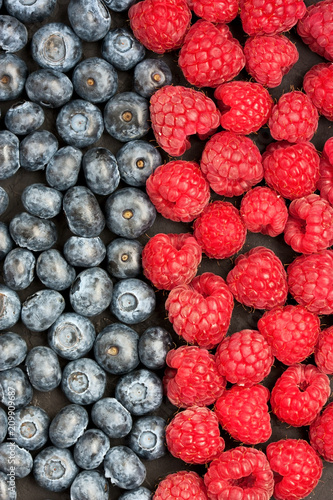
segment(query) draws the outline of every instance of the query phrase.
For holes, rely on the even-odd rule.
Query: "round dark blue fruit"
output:
[[[70,0],[67,11],[69,21],[73,29],[79,38],[87,42],[95,42],[105,37],[109,30],[111,25],[111,17],[110,13],[101,0]]]
[[[126,143],[118,150],[116,158],[121,179],[127,184],[131,186],[138,187],[145,186],[147,180],[157,167],[163,163],[161,155],[156,147],[152,144],[146,141],[140,140],[134,140]]]
[[[52,188],[40,183],[34,183],[27,186],[23,191],[21,195],[21,201],[26,211],[37,217],[48,219],[55,217],[61,212],[63,195],[56,189]]]
[[[139,369],[131,372],[120,377],[115,388],[115,397],[133,415],[144,415],[158,409],[162,403],[163,397],[163,388],[161,379],[152,371],[145,369]]]
[[[76,276],[75,268],[68,264],[68,263],[62,255],[59,250],[51,249],[41,253],[37,259],[36,264],[36,273],[40,281],[47,287],[54,290],[61,291],[70,287]]]
[[[100,399],[104,393],[106,385],[106,373],[95,361],[89,358],[81,358],[70,362],[64,367],[61,387],[63,392],[70,402],[78,404],[86,405],[94,403]]]
[[[8,420],[6,412],[0,407],[0,443],[3,442],[7,434],[8,426]],[[1,488],[0,490],[1,492]]]
[[[39,69],[32,72],[28,75],[25,85],[26,92],[30,100],[46,108],[58,108],[66,104],[71,99],[73,92],[73,85],[71,80],[62,71],[51,69]]]
[[[34,346],[29,352],[25,361],[25,368],[31,384],[36,390],[43,392],[48,392],[58,387],[61,381],[62,375],[61,369],[57,355],[51,348],[44,346]]]
[[[165,455],[166,455],[167,449],[165,442],[165,430],[167,423],[162,417],[149,415],[138,418],[134,423],[131,431],[128,437],[128,446],[141,458],[145,460],[152,460],[160,458]]]
[[[110,479],[111,483],[121,488],[129,490],[133,489],[141,485],[145,479],[146,475],[146,468],[139,458],[131,449],[126,446],[118,445],[120,446],[113,446],[107,453],[104,460],[104,469],[105,477]]]
[[[67,449],[60,449],[53,446],[49,446],[38,453],[34,459],[33,472],[36,481],[41,487],[50,491],[61,492],[69,488],[79,471],[79,469],[75,463],[71,452]]]
[[[110,63],[103,59],[98,57],[92,57],[84,60],[76,66],[73,72],[72,80],[75,91],[81,98],[94,103],[100,103],[105,102],[111,98],[116,92],[118,88],[118,74],[114,67]]]
[[[96,470],[92,471],[83,471],[78,474],[74,480],[70,488],[70,496],[71,500],[108,500],[109,496],[109,487],[108,483],[103,474]]]
[[[36,259],[32,251],[21,248],[14,248],[5,257],[3,268],[3,277],[6,285],[13,290],[24,290],[33,282],[35,275],[35,269]]]
[[[57,1],[55,0],[33,0],[35,1],[27,0],[4,0],[4,4],[9,14],[15,17],[24,23],[34,23],[42,21],[51,15],[56,5]]]
[[[109,438],[116,439],[125,437],[130,431],[132,427],[132,418],[130,413],[116,398],[107,397],[99,400],[94,404],[91,410],[91,418],[95,426],[102,430]]]
[[[33,459],[31,453],[23,448],[19,447],[16,443],[12,442],[4,442],[0,444],[0,470],[8,475],[11,473],[11,469],[13,462],[13,456],[15,463],[15,477],[19,478],[23,478],[29,475],[33,467]]]
[[[50,418],[44,409],[38,406],[28,405],[15,412],[15,416],[14,425],[15,429],[13,438],[17,445],[29,450],[36,450],[42,448],[46,443],[48,439],[48,431],[50,422]]]
[[[82,165],[86,183],[93,193],[101,195],[109,195],[116,190],[120,181],[120,177],[116,159],[109,149],[100,147],[96,147],[88,150],[83,156]]]
[[[20,96],[23,91],[28,73],[28,69],[25,61],[15,54],[0,54],[0,101],[8,101],[13,100]]]
[[[150,317],[154,311],[156,306],[156,296],[153,288],[145,282],[137,278],[128,278],[117,282],[114,286],[110,308],[111,312],[122,322],[128,324],[136,324],[144,321]]]
[[[4,259],[13,248],[14,244],[9,231],[8,225],[2,222],[0,222],[0,261]]]
[[[118,499],[119,500],[151,500],[153,495],[152,491],[151,491],[146,488],[141,486],[141,487],[133,489],[133,490],[123,493]]]
[[[24,48],[28,41],[28,32],[26,26],[15,17],[8,15],[0,15],[0,48],[4,51],[8,53],[14,53]]]
[[[106,130],[112,137],[122,142],[126,142],[132,140],[141,138],[147,134],[150,128],[149,115],[149,101],[135,92],[129,91],[125,92],[121,92],[112,97],[106,104],[104,108],[104,122]]]
[[[95,469],[101,465],[107,452],[110,447],[110,441],[107,435],[102,430],[93,428],[85,431],[75,444],[73,453],[76,464],[81,468],[87,470]]]
[[[117,238],[108,245],[106,249],[107,265],[107,269],[110,275],[118,279],[133,278],[138,276],[142,271],[141,258],[143,247],[139,241],[134,239]]]
[[[159,326],[154,326],[146,329],[140,337],[138,347],[140,360],[148,369],[155,370],[159,370],[165,367],[167,354],[174,345],[172,338],[168,331]]]
[[[21,302],[19,296],[16,291],[12,290],[7,286],[0,283],[0,330],[5,330],[15,325],[19,319],[21,311]]]
[[[7,192],[4,188],[0,186],[0,215],[2,215],[7,209],[9,205],[9,197]]]
[[[21,314],[21,320],[27,328],[33,331],[39,332],[47,330],[57,319],[63,312],[65,308],[65,299],[57,290],[41,289],[30,296],[22,303]]]
[[[60,191],[64,191],[76,185],[81,167],[81,162],[83,154],[80,149],[72,146],[66,146],[61,148],[56,152],[47,165],[45,171],[47,183],[52,187]]]
[[[36,130],[23,138],[20,144],[19,153],[21,167],[29,171],[44,170],[46,166],[58,149],[58,141],[55,135],[47,130]]]
[[[45,114],[42,107],[38,103],[30,101],[22,101],[12,105],[7,111],[4,120],[8,130],[17,135],[27,135],[38,129],[43,125],[45,118]]]
[[[122,71],[127,71],[132,68],[141,61],[145,57],[146,51],[145,47],[137,40],[129,29],[121,27],[116,27],[108,31],[102,42],[102,57],[118,69]]]
[[[9,228],[11,236],[17,245],[32,251],[42,251],[47,250],[53,246],[57,239],[57,230],[55,224],[51,221],[34,216],[26,212],[22,212],[14,216],[9,224]]]
[[[88,426],[89,420],[89,416],[87,411],[83,406],[76,404],[71,404],[64,407],[55,415],[50,424],[49,431],[49,436],[53,445],[59,448],[68,448],[74,445],[83,434]]]
[[[0,157],[1,165],[0,176],[0,180],[10,178],[17,172],[20,167],[19,152],[20,143],[18,137],[10,131],[6,130],[2,130],[0,133]]]
[[[65,257],[69,264],[73,266],[86,268],[99,266],[105,258],[106,252],[106,248],[104,243],[100,237],[93,237],[87,238],[76,236],[72,236],[64,243],[63,252]]]
[[[72,308],[77,313],[88,317],[95,316],[106,310],[109,306],[112,298],[113,284],[106,271],[99,267],[91,267],[93,268],[88,268],[79,273],[71,286],[69,297]]]
[[[25,360],[27,353],[28,348],[26,342],[20,334],[12,332],[3,332],[0,337],[0,371],[7,370],[15,367],[21,364]]]
[[[156,91],[166,85],[170,85],[172,82],[172,72],[166,62],[161,59],[153,59],[147,58],[138,63],[134,69],[133,86],[135,91],[142,96],[149,99]]]
[[[71,232],[77,236],[86,237],[98,237],[105,227],[105,218],[97,199],[92,191],[85,186],[78,186],[76,185],[67,190],[63,198],[63,209]]]
[[[33,396],[33,389],[28,378],[21,368],[17,367],[0,372],[0,402],[7,406],[12,406],[15,402],[15,409],[17,410],[28,405],[31,401]]]

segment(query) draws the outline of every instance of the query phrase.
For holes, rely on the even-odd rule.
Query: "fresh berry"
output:
[[[318,368],[323,372],[332,376],[333,372],[333,327],[331,326],[322,330],[319,335],[318,340],[315,346],[314,351],[314,356],[315,362]]]
[[[132,325],[140,323],[148,319],[154,312],[156,305],[156,295],[152,286],[141,279],[135,278],[127,278],[117,282],[114,286],[110,306],[111,313],[121,322]]]
[[[319,179],[317,183],[317,188],[320,192],[321,197],[328,201],[333,206],[333,138],[329,138],[325,143],[321,158],[320,159],[320,165],[319,167],[320,175]]]
[[[195,472],[182,470],[177,472],[167,475],[158,485],[154,495],[154,500],[187,500],[191,497],[197,500],[208,500],[203,479]]]
[[[164,368],[166,364],[166,358],[167,354],[174,345],[170,333],[162,327],[156,326],[150,326],[140,336],[138,344],[138,352],[141,363],[147,368],[153,370],[158,370]]]
[[[142,270],[142,266],[141,259],[143,247],[138,240],[130,238],[116,238],[106,247],[107,269],[111,276],[119,279],[132,278],[138,277]]]
[[[138,63],[144,59],[146,52],[145,47],[137,40],[129,29],[121,27],[117,27],[110,29],[103,39],[101,49],[102,57],[118,70],[123,71],[127,71],[135,67]]]
[[[166,422],[162,417],[149,415],[147,416],[140,417],[136,420],[128,437],[128,446],[142,459],[151,461],[160,458],[166,454],[165,434]]]
[[[315,421],[310,425],[309,433],[310,443],[313,447],[325,461],[329,462],[333,462],[333,403],[329,403],[326,407],[317,417]]]
[[[170,68],[166,62],[161,59],[146,58],[137,64],[134,69],[133,84],[134,89],[137,93],[146,98],[150,98],[157,90],[166,85],[172,84],[173,76]],[[148,147],[154,148],[156,147],[148,143]]]
[[[105,478],[108,478],[113,485],[126,490],[130,490],[139,487],[145,480],[147,471],[145,466],[139,458],[129,447],[121,445],[115,445],[117,446],[112,446],[106,454],[103,462]]]
[[[321,115],[325,116],[328,120],[333,121],[333,104],[332,106],[333,98],[332,84],[333,76],[333,63],[319,63],[311,68],[304,76],[303,81],[303,86],[304,90],[311,101]]]
[[[235,19],[238,13],[239,0],[186,0],[190,8],[197,16],[213,23],[228,23],[234,19]]]
[[[140,416],[155,411],[161,406],[163,398],[163,389],[162,380],[153,372],[147,369],[137,369],[123,375],[118,380],[115,389],[115,398],[133,415]]]
[[[298,21],[297,28],[297,33],[302,39],[304,43],[308,45],[310,49],[326,59],[333,62],[333,45],[332,32],[333,10],[333,4],[332,0],[323,0],[308,6],[304,16]]]

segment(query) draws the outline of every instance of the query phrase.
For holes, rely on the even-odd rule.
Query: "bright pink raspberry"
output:
[[[191,10],[193,10],[196,15],[197,16],[213,23],[228,23],[235,19],[238,13],[239,4],[239,0],[186,0]]]
[[[203,478],[201,478],[196,472],[183,470],[174,473],[168,474],[163,480],[159,482],[153,497],[154,500],[187,500],[191,498],[198,500],[208,500]]]
[[[321,414],[318,415],[314,422],[310,425],[309,432],[310,444],[314,449],[325,461],[329,462],[333,462],[333,403],[329,403],[324,409]]]
[[[297,27],[297,31],[304,43],[308,45],[310,49],[330,61],[333,61],[333,0],[323,0],[309,5],[303,17],[298,22]]]
[[[229,327],[234,303],[233,296],[223,278],[210,272],[207,272],[194,278],[189,284],[180,285],[172,289],[165,303],[165,307],[168,312],[168,317],[176,333],[184,338],[187,342],[201,346],[210,349],[217,345],[225,336]]]
[[[303,88],[313,104],[321,115],[325,116],[328,120],[333,121],[333,63],[321,63],[314,66],[304,75],[303,82]]]
[[[320,175],[319,179],[317,183],[317,188],[320,192],[321,197],[328,201],[333,206],[333,137],[330,137],[325,143],[321,158],[320,159],[320,165],[319,167]]]
[[[333,325],[324,329],[320,332],[318,340],[316,345],[314,349],[314,356],[315,362],[318,368],[323,372],[329,375],[333,375]]]

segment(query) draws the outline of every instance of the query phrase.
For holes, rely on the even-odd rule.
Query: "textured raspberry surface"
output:
[[[295,143],[309,141],[314,135],[318,127],[319,114],[316,108],[308,96],[304,93],[300,91],[292,91],[282,95],[274,106],[268,121],[270,132],[273,138],[279,141],[285,140],[291,143]]]
[[[305,497],[311,493],[316,486],[322,474],[323,465],[318,455],[309,443],[302,439],[282,439],[278,441],[270,443],[267,447],[266,454],[271,467],[276,476],[274,492],[274,497],[278,500],[298,500]]]
[[[262,180],[263,176],[263,170],[260,151],[254,142],[249,138],[242,135],[227,131],[222,131],[212,136],[206,143],[200,161],[200,168],[208,181],[213,191],[220,195],[230,197],[239,196]]]
[[[221,126],[225,129],[240,134],[248,135],[259,130],[268,120],[273,107],[273,100],[267,89],[258,83],[243,81],[234,81],[219,85],[214,92],[214,96],[217,100],[218,106],[221,112]]]
[[[209,184],[203,175],[197,163],[183,160],[174,160],[159,166],[155,170],[149,177],[146,182],[146,190],[149,197],[156,209],[163,217],[176,221],[189,222],[195,219],[209,202],[210,196]]]
[[[304,16],[297,24],[297,32],[301,37],[304,43],[308,45],[310,49],[330,61],[333,61],[333,0],[324,0],[315,3],[309,6],[308,7]]]
[[[305,196],[312,193],[316,190],[316,185],[319,178],[319,156],[314,145],[310,142],[303,142],[295,144],[291,144],[286,141],[280,141],[269,144],[262,156],[264,172],[264,176],[268,186],[274,189],[283,197],[291,200]]]
[[[280,259],[276,256],[274,252],[266,247],[259,246],[253,248],[247,253],[239,255],[235,261],[235,265],[228,274],[226,280],[230,289],[237,301],[249,307],[253,307],[259,309],[271,309],[276,306],[284,304],[287,298],[288,289],[286,272]]]
[[[263,336],[256,330],[245,329],[234,333],[230,336],[226,337],[219,345],[216,352],[216,365],[221,375],[225,377],[228,382],[246,387],[250,387],[259,383],[269,374],[274,361],[271,347]]]
[[[194,236],[201,246],[203,251],[209,258],[222,259],[230,257],[239,251],[242,247],[246,238],[246,227],[240,216],[239,211],[235,206],[228,202],[217,200],[208,204],[194,223]]]
[[[268,461],[266,455],[261,451],[251,447],[238,446],[222,453],[219,457],[212,461],[204,477],[204,481],[207,488],[208,496],[210,500],[227,500],[231,499],[250,500],[269,500],[273,494],[274,484],[274,477]]]
[[[220,434],[218,418],[213,411],[205,407],[193,406],[176,414],[166,428],[165,436],[168,449],[173,456],[182,460],[187,463],[206,464],[218,456],[225,449],[225,443]]]
[[[303,86],[304,90],[320,114],[333,122],[333,87],[332,83],[333,79],[333,63],[321,63],[314,66],[304,75],[303,82]]]
[[[282,79],[299,59],[299,54],[295,45],[283,34],[275,35],[258,35],[247,39],[243,49],[246,60],[245,68],[250,75],[259,83],[270,88],[278,87],[281,83]]]
[[[144,274],[153,284],[156,288],[170,290],[178,285],[189,283],[195,276],[202,257],[202,251],[196,240],[190,233],[172,234],[166,234],[160,233],[153,236],[143,248],[142,257],[142,263]]]
[[[266,339],[272,348],[272,354],[280,361],[286,365],[292,365],[304,361],[309,355],[313,353],[320,331],[320,321],[317,315],[308,311],[305,307],[298,305],[287,305],[282,307],[277,307],[265,312],[259,320],[257,325],[260,332]]]
[[[143,0],[131,6],[128,13],[131,28],[135,36],[146,48],[159,54],[179,48],[182,44],[186,33],[190,25],[191,19],[191,12],[187,4],[186,0]]]
[[[212,99],[208,98],[204,93],[188,87],[178,86],[166,85],[154,93],[150,100],[150,116],[152,124],[152,128],[157,142],[163,150],[172,156],[181,156],[186,150],[190,148],[190,143],[188,136],[196,134],[203,136],[207,136],[213,133],[218,127],[220,123],[220,114],[215,105]]]
[[[322,412],[310,426],[309,433],[310,443],[313,447],[325,461],[329,462],[333,462],[333,403],[331,403],[326,406]]]
[[[186,0],[190,8],[197,16],[213,23],[228,23],[234,19],[238,15],[239,0]]]
[[[320,175],[319,179],[317,183],[317,188],[320,192],[321,197],[325,199],[333,206],[333,137],[328,139],[325,143],[321,158],[320,159],[320,165],[319,167]]]
[[[316,345],[314,351],[314,356],[315,362],[318,368],[323,372],[332,376],[333,372],[333,326],[329,326],[331,327],[326,328],[321,331]]]
[[[253,444],[264,443],[270,438],[272,431],[267,402],[270,397],[270,393],[268,389],[260,384],[257,384],[251,387],[243,387],[235,385],[226,391],[217,399],[214,409],[221,425],[225,431],[229,433],[233,439],[249,445]]]
[[[214,403],[218,397],[222,394],[226,386],[226,379],[218,372],[214,356],[206,349],[200,348],[196,346],[182,346],[167,353],[166,362],[169,368],[166,369],[163,383],[168,397],[171,403],[176,406],[185,408],[191,406],[208,406]]]
[[[179,53],[178,63],[185,77],[189,83],[198,87],[216,87],[220,84],[231,80],[238,75],[245,65],[245,57],[241,46],[237,39],[234,38],[226,24],[215,25],[211,22],[200,19],[192,25],[186,36],[183,44]]]
[[[225,336],[229,327],[234,303],[233,296],[223,278],[211,272],[207,272],[194,278],[189,284],[178,286],[172,289],[165,303],[165,307],[168,312],[168,317],[176,333],[184,338],[188,343],[195,344],[210,349],[217,345]]]
[[[204,484],[204,480],[195,472],[182,470],[168,475],[159,483],[153,497],[154,500],[187,500],[191,498],[198,500],[208,500],[206,492],[206,488]]]
[[[271,393],[271,397],[270,402],[273,413],[282,421],[295,427],[306,426],[311,424],[317,416],[326,402],[330,394],[330,382],[328,376],[324,374],[315,366],[311,364],[298,364],[288,367],[276,381]]]

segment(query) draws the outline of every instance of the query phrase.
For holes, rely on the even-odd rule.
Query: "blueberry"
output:
[[[144,58],[146,51],[145,47],[136,39],[131,31],[126,28],[118,27],[112,29],[108,32],[103,40],[101,49],[103,58],[105,59],[121,71],[127,71],[135,66],[140,61]]]
[[[106,453],[110,447],[110,441],[107,435],[99,429],[90,429],[85,431],[75,444],[73,453],[76,464],[82,469],[91,470],[97,468],[103,461]]]
[[[6,412],[0,407],[0,443],[3,442],[7,434],[8,426],[8,421]],[[0,490],[1,492],[1,487]],[[1,499],[1,495],[0,497]]]
[[[137,419],[134,423],[131,431],[128,437],[128,446],[141,458],[145,460],[152,460],[160,458],[166,454],[167,449],[165,443],[165,433],[166,421],[162,418],[158,416],[144,416]]]
[[[41,282],[47,287],[59,291],[65,290],[70,287],[76,276],[76,272],[74,268],[70,266],[60,252],[54,248],[41,253],[38,258],[36,264],[36,273]]]
[[[0,402],[7,406],[10,412],[26,406],[31,402],[33,395],[33,389],[28,378],[21,368],[17,367],[0,372]]]
[[[122,142],[125,142],[141,138],[147,134],[150,128],[149,119],[149,102],[144,98],[135,92],[128,91],[115,94],[106,104],[104,108],[104,122],[106,130],[112,137]]]
[[[62,295],[58,291],[46,289],[38,291],[26,299],[22,304],[21,319],[25,326],[32,331],[39,332],[47,330],[63,312],[65,307],[65,301]]]
[[[96,197],[90,189],[84,186],[73,186],[72,188],[68,189],[63,198],[63,209],[71,232],[78,236],[85,237],[98,237],[105,227],[105,218]]]
[[[119,500],[151,500],[152,498],[153,493],[151,491],[144,487],[141,487],[137,488],[133,489],[135,490],[128,491],[122,494],[118,499]]]
[[[19,151],[20,142],[16,135],[11,132],[3,129],[0,133],[0,159],[1,165],[0,176],[0,180],[9,178],[13,176],[18,170],[20,168]]]
[[[75,463],[71,452],[67,449],[60,449],[53,446],[49,446],[38,453],[34,460],[33,469],[34,476],[36,481],[41,487],[54,492],[60,492],[69,488],[79,471],[79,469]]]
[[[33,467],[33,459],[31,454],[29,451],[19,447],[16,443],[12,442],[5,442],[0,444],[0,470],[5,473],[10,475],[11,467],[15,467],[15,476],[18,478],[23,478],[29,475]]]
[[[146,59],[138,63],[134,69],[133,83],[133,87],[136,92],[145,98],[149,98],[159,89],[166,85],[170,85],[172,82],[172,72],[166,62],[161,59],[154,59],[146,58]]]
[[[102,58],[92,57],[81,61],[74,69],[72,79],[75,91],[81,98],[94,103],[101,103],[106,101],[112,97],[116,93],[118,86],[118,74],[113,66]]]
[[[132,417],[128,410],[115,398],[108,397],[101,399],[94,404],[91,411],[91,418],[94,424],[106,434],[111,439],[123,438],[129,433],[132,427]]]
[[[120,177],[116,159],[109,149],[101,147],[97,147],[88,150],[83,157],[82,166],[87,185],[93,193],[101,195],[108,195],[115,191],[118,186],[120,181]]]
[[[68,399],[73,403],[84,405],[92,404],[99,400],[103,395],[106,387],[106,373],[95,361],[89,358],[81,358],[69,362],[64,369],[61,386],[63,392]]]
[[[104,467],[105,477],[110,479],[111,483],[121,488],[131,490],[141,485],[145,479],[146,475],[146,468],[137,455],[128,447],[120,445],[121,446],[113,446],[107,453],[104,460]]]
[[[13,477],[12,475],[8,476],[8,475],[0,471],[0,498],[3,500],[17,500],[16,489],[15,474]]]
[[[0,283],[0,330],[5,330],[16,324],[19,319],[21,311],[21,304],[20,299],[16,291],[12,290],[8,287]]]
[[[4,188],[0,186],[0,215],[2,215],[7,210],[9,203],[9,197],[7,192]]]
[[[27,29],[24,24],[20,22],[17,18],[9,15],[0,15],[0,48],[4,51],[8,53],[14,53],[24,48],[27,43],[28,39],[28,33]]]
[[[15,17],[24,23],[34,23],[42,21],[51,15],[56,5],[56,0],[36,0],[32,1],[22,0],[4,0],[4,4],[9,14]]]
[[[58,70],[48,69],[40,69],[30,73],[26,80],[25,87],[29,99],[42,106],[49,108],[58,108],[64,105],[71,99],[73,92],[73,85],[70,79],[62,72]]]
[[[12,249],[14,245],[7,224],[0,222],[0,260],[3,260],[8,254]]]
[[[162,382],[158,376],[150,370],[144,369],[139,369],[131,372],[120,377],[115,388],[115,396],[118,401],[134,415],[143,415],[154,411],[158,409],[162,403],[163,395],[163,389]]]
[[[96,360],[103,368],[106,372],[116,375],[127,373],[137,367],[139,363],[138,350],[138,343],[139,335],[132,329],[120,323],[115,323],[105,327],[97,336],[94,345],[94,355]]]
[[[29,250],[21,248],[13,248],[6,256],[3,267],[3,271],[4,281],[7,286],[14,290],[22,290],[27,288],[34,281],[36,259],[33,253]]]
[[[133,278],[139,275],[142,270],[141,258],[143,247],[139,241],[134,239],[116,238],[106,247],[107,269],[111,276],[121,279],[126,278]]]
[[[0,335],[0,371],[7,370],[15,367],[21,364],[25,360],[27,353],[27,344],[25,340],[19,334],[12,332],[6,332]]]
[[[81,162],[83,154],[79,149],[72,146],[66,146],[61,148],[56,152],[47,165],[45,171],[47,183],[52,187],[60,191],[65,191],[76,184],[81,166]]]
[[[156,210],[146,193],[137,188],[131,187],[119,189],[107,198],[105,205],[106,223],[109,230],[118,236],[125,238],[135,239],[142,235],[152,226],[155,221],[156,215]]]
[[[121,12],[126,10],[130,8],[129,7],[135,3],[135,0],[104,0],[104,3],[113,11],[117,12]]]
[[[138,346],[139,352],[139,357],[142,364],[144,364],[148,369],[157,370],[164,368],[166,361],[166,355],[173,346],[172,336],[163,328],[158,326],[154,326],[146,329],[140,337]]]
[[[57,355],[51,348],[44,346],[34,346],[29,352],[26,358],[25,363],[26,371],[32,386],[37,390],[43,392],[49,392],[59,386],[62,376],[61,369]]]
[[[0,101],[7,101],[15,99],[23,92],[28,72],[27,66],[23,59],[15,54],[9,54],[0,54]]]
[[[35,183],[27,186],[22,192],[21,199],[23,205],[26,211],[35,216],[46,219],[53,218],[61,212],[62,208],[62,194],[57,190],[40,183]]]
[[[83,267],[85,268],[98,266],[104,260],[106,253],[106,247],[100,237],[83,238],[85,237],[72,236],[64,243],[63,252],[66,259],[72,266]]]
[[[14,216],[9,225],[9,228],[11,236],[17,245],[32,251],[43,251],[52,247],[55,243],[57,239],[57,230],[55,224],[51,221],[34,216],[26,212],[22,212]]]
[[[147,179],[162,162],[162,158],[157,148],[152,144],[146,141],[140,140],[134,140],[126,143],[118,150],[116,157],[117,162],[121,179],[128,185],[136,187],[145,186]]]
[[[48,430],[50,422],[50,419],[45,410],[37,406],[29,405],[31,406],[26,406],[15,412],[14,428],[12,437],[16,444],[28,450],[36,450],[42,448],[46,443],[48,439]]]
[[[145,282],[137,278],[128,278],[117,282],[114,287],[110,307],[111,312],[122,322],[128,324],[136,324],[144,321],[149,318],[155,309],[156,305],[156,298],[154,289]]]
[[[49,436],[53,445],[59,448],[68,448],[74,445],[80,437],[85,431],[89,421],[88,411],[83,406],[76,404],[72,404],[64,407],[58,412],[52,420],[49,429]]]
[[[17,135],[27,135],[33,132],[43,125],[45,119],[45,115],[42,107],[37,103],[29,101],[21,101],[11,106],[6,113],[5,118],[5,124],[8,130]]]
[[[87,318],[74,312],[68,312],[60,315],[50,328],[48,332],[48,341],[51,348],[61,357],[70,360],[77,359],[84,356],[92,349],[96,334],[94,324]]]
[[[109,30],[111,25],[111,18],[110,13],[104,5],[102,1],[98,0],[70,0],[67,9],[68,18],[73,29],[78,36],[83,40],[89,42],[94,42],[100,40],[105,37]]]
[[[78,474],[74,480],[70,488],[70,500],[108,500],[109,496],[109,487],[107,482],[103,474],[96,470],[92,471],[83,471]]]
[[[111,301],[113,286],[113,284],[107,273],[101,268],[97,267],[93,267],[84,270],[78,274],[75,280],[71,285],[69,297],[72,308],[77,313],[88,317],[95,316],[106,310],[109,306]]]
[[[58,141],[55,135],[47,130],[38,130],[29,134],[22,139],[19,150],[20,158],[20,163],[22,167],[29,171],[43,170],[58,149]]]

